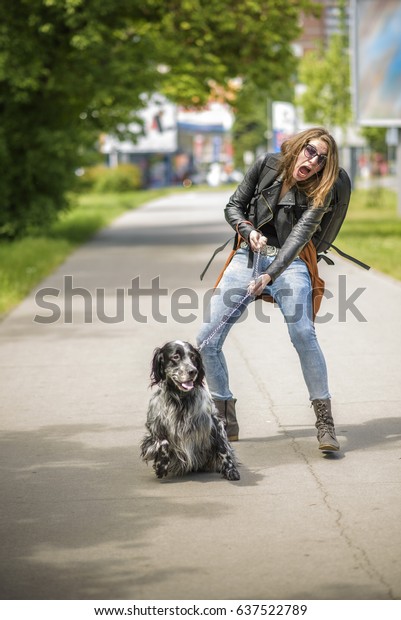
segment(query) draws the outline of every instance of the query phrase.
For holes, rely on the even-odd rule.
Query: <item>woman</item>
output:
[[[330,207],[333,186],[339,174],[337,146],[332,136],[323,128],[312,128],[298,134],[284,142],[280,154],[259,158],[250,168],[225,208],[225,218],[239,236],[239,246],[223,275],[218,289],[211,299],[209,315],[210,321],[204,323],[198,336],[205,368],[207,382],[220,416],[225,422],[228,436],[231,441],[238,440],[239,429],[235,409],[236,400],[230,390],[228,370],[222,348],[229,331],[251,301],[258,297],[268,295],[278,304],[285,318],[291,340],[299,356],[304,378],[317,419],[316,424],[319,449],[325,452],[339,450],[332,414],[326,364],[315,333],[314,319],[319,303],[316,295],[318,279],[316,253],[312,240],[324,215]],[[231,313],[227,309],[235,307],[247,292],[252,293],[226,323],[223,318]],[[252,281],[253,262],[257,259],[259,277]],[[270,175],[267,187],[262,186],[267,171]]]

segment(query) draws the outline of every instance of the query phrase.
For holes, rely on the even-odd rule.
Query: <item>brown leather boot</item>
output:
[[[340,450],[340,446],[337,440],[335,430],[331,409],[331,403],[330,399],[317,399],[312,401],[313,406],[317,420],[315,426],[317,429],[317,436],[319,443],[319,449],[325,452],[331,452]]]
[[[214,403],[218,412],[218,416],[224,423],[226,429],[227,437],[230,442],[238,441],[239,437],[239,426],[237,421],[235,407],[236,399],[224,400],[215,400],[214,398]]]

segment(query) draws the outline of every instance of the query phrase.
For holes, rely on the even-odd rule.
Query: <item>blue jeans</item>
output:
[[[285,319],[291,341],[298,353],[304,378],[309,394],[310,400],[330,398],[325,360],[316,336],[312,310],[312,292],[310,276],[306,264],[297,257],[275,282],[265,288],[264,294],[272,296],[279,307]],[[239,249],[225,271],[218,288],[212,297],[206,319],[198,335],[197,341],[199,346],[206,340],[245,295],[252,276],[252,267],[248,267],[248,249]],[[228,400],[234,398],[229,385],[229,375],[225,358],[222,349],[225,340],[231,328],[237,321],[254,298],[250,296],[202,348],[201,353],[205,369],[208,387],[215,400]],[[263,272],[275,257],[260,256],[258,271]]]

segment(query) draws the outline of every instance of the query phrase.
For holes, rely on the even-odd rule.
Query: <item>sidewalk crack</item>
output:
[[[370,579],[381,584],[385,590],[389,599],[395,600],[393,589],[382,574],[374,567],[365,549],[353,541],[347,529],[342,512],[338,508],[333,505],[328,491],[299,444],[293,436],[281,422],[275,410],[273,401],[264,381],[260,375],[251,364],[246,352],[242,348],[240,342],[234,338],[237,348],[240,350],[244,364],[246,365],[257,387],[260,391],[268,405],[275,422],[280,431],[290,442],[290,444],[297,457],[304,461],[310,474],[314,480],[321,495],[323,503],[334,518],[335,525],[340,536],[344,541],[357,565]]]

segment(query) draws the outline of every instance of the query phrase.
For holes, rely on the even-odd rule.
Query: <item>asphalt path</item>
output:
[[[196,191],[162,198],[124,215],[73,254],[0,324],[0,432],[1,452],[0,587],[2,599],[245,600],[302,600],[399,599],[401,595],[401,515],[400,328],[401,284],[372,270],[367,272],[333,255],[336,265],[320,267],[328,289],[316,328],[328,363],[334,415],[342,452],[332,457],[323,456],[317,448],[313,416],[297,358],[278,308],[259,301],[230,335],[225,346],[240,417],[240,441],[234,445],[241,464],[241,481],[229,483],[217,474],[194,474],[181,479],[158,480],[138,456],[148,404],[150,362],[154,348],[175,338],[194,341],[204,313],[204,306],[228,249],[218,256],[202,282],[198,277],[215,247],[231,236],[222,212],[228,193],[223,191]]]

